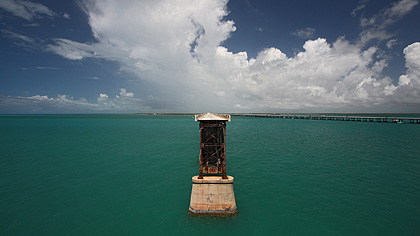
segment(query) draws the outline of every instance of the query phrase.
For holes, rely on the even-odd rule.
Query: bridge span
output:
[[[420,124],[420,117],[407,117],[401,116],[397,117],[393,116],[376,116],[342,115],[322,115],[300,114],[283,114],[261,113],[251,113],[245,114],[232,114],[232,116],[258,117],[265,118],[295,119],[319,120],[347,121],[362,122],[372,122],[395,123],[419,124]]]

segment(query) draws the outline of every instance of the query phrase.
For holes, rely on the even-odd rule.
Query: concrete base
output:
[[[191,178],[193,183],[189,210],[191,214],[228,215],[236,214],[237,210],[233,187],[233,182],[234,178],[232,176],[228,176],[228,179],[224,179],[220,176],[204,176],[203,179],[198,179],[198,175]]]

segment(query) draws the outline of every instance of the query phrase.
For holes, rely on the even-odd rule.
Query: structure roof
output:
[[[210,113],[202,113],[204,114],[195,115],[195,121],[230,121],[231,119],[230,115],[226,115]]]

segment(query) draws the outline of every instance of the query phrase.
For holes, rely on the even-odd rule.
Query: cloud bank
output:
[[[141,112],[145,112],[152,108],[147,105],[150,101],[136,98],[132,92],[127,92],[126,88],[121,88],[119,94],[113,95],[112,96],[104,93],[99,94],[96,102],[90,102],[83,98],[76,99],[68,95],[57,95],[57,97],[49,97],[45,95],[38,95],[26,97],[22,97],[0,96],[0,107],[6,108],[7,110],[11,110],[15,113],[83,113],[87,112],[94,113],[104,113],[115,112],[124,113],[136,111]]]
[[[249,58],[246,52],[233,53],[221,45],[236,29],[233,21],[224,20],[229,13],[226,0],[176,0],[143,1],[125,0],[87,0],[82,2],[82,7],[86,13],[96,42],[77,42],[59,37],[45,49],[70,60],[83,60],[87,58],[97,58],[119,62],[121,72],[134,73],[141,80],[151,84],[149,90],[151,94],[148,102],[135,98],[134,94],[121,89],[119,94],[113,100],[106,94],[100,94],[95,104],[81,100],[73,100],[66,97],[49,98],[41,96],[26,99],[43,102],[57,103],[65,100],[90,109],[106,109],[119,106],[128,109],[130,104],[138,104],[129,108],[143,110],[148,108],[156,101],[170,101],[170,108],[163,106],[166,111],[197,112],[206,111],[229,112],[286,111],[343,112],[390,112],[390,106],[396,111],[417,111],[420,106],[420,42],[413,43],[404,49],[407,71],[398,78],[390,78],[383,75],[383,71],[388,65],[389,57],[376,46],[365,46],[372,40],[388,40],[389,49],[398,40],[389,38],[394,36],[387,32],[387,27],[400,19],[411,11],[419,2],[412,0],[401,0],[370,18],[361,18],[361,25],[364,29],[357,42],[351,42],[343,36],[330,43],[324,38],[306,41],[301,52],[289,57],[277,48],[267,48],[261,51],[256,58]],[[315,29],[309,29],[295,31],[296,36],[305,37],[312,36]],[[364,8],[365,0],[351,14],[355,15]]]

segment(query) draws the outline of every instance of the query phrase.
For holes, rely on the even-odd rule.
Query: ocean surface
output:
[[[35,235],[280,235],[420,235],[420,124],[405,124],[233,117],[227,126],[227,173],[235,178],[234,185],[238,214],[232,217],[200,217],[188,215],[188,210],[192,185],[191,178],[198,173],[199,135],[198,123],[190,116],[104,115],[36,115],[32,116],[0,116],[0,236]]]

